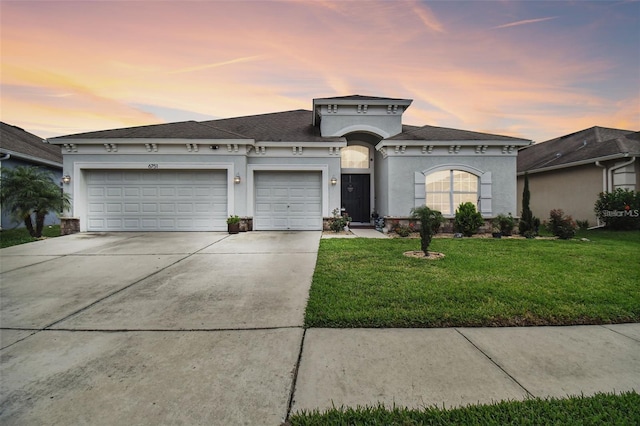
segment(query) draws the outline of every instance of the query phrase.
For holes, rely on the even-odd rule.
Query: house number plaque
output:
[[[148,169],[158,169],[159,167],[157,163],[150,163],[152,164],[148,164]]]

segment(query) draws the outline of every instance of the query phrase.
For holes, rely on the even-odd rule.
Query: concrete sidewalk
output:
[[[77,234],[0,250],[0,424],[222,424],[279,425],[291,412],[343,406],[384,404],[417,408],[432,405],[449,407],[508,399],[640,390],[640,324],[594,326],[508,328],[391,329],[303,329],[303,316],[317,255],[320,232],[255,232],[232,235],[224,233],[149,233]]]
[[[427,406],[452,407],[506,400],[521,400],[531,397],[561,397],[602,392],[640,391],[640,323],[599,326],[500,328],[394,329],[310,329],[306,331],[294,397],[293,410],[329,409],[333,406],[358,406],[383,404],[388,407],[398,406],[418,409]]]

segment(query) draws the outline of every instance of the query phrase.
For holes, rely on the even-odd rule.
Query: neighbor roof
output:
[[[403,126],[403,132],[387,139],[390,140],[415,140],[438,141],[454,141],[477,140],[484,140],[512,142],[530,142],[529,140],[507,136],[484,133],[440,127],[430,126],[421,126],[423,127],[409,126]]]
[[[63,160],[60,147],[46,144],[43,139],[18,127],[0,121],[0,149],[3,154],[10,154],[19,158],[25,156],[30,160],[43,160],[48,163],[55,163],[61,166]]]
[[[590,160],[595,161],[604,157],[631,155],[640,155],[640,132],[596,126],[521,149],[518,154],[517,167],[518,172],[532,171],[552,167],[570,166],[575,163],[583,163]]]

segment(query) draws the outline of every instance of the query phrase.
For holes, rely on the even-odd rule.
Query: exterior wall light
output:
[[[334,175],[334,177],[332,177],[330,181],[331,185],[335,186],[337,183],[337,179]]]
[[[234,178],[234,183],[237,184],[241,183],[241,178],[238,172]]]
[[[65,175],[61,178],[61,182],[64,184],[69,184],[71,180],[71,177],[69,175]]]

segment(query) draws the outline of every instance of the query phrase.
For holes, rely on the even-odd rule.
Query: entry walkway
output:
[[[377,239],[381,238],[384,239],[389,238],[387,235],[374,229],[368,228],[350,228],[350,234],[342,233],[324,232],[322,238],[372,238]]]

